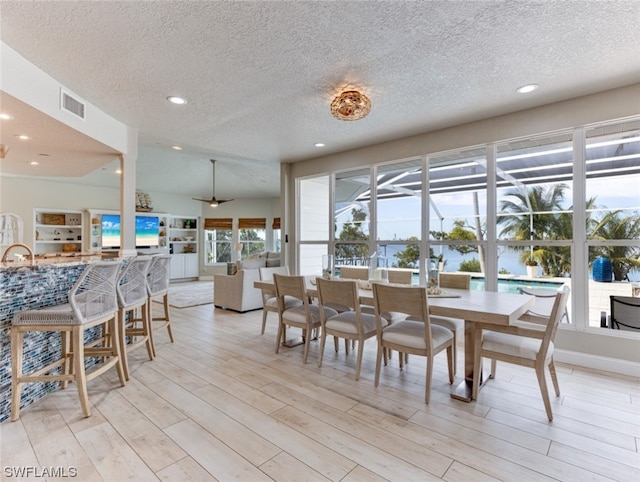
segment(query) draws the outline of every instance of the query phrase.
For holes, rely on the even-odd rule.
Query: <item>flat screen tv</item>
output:
[[[136,225],[135,230],[136,248],[147,248],[159,246],[159,218],[155,216],[136,216]]]
[[[156,216],[142,216],[136,215],[135,222],[135,240],[136,248],[147,248],[159,246],[159,218]],[[120,249],[120,240],[121,228],[120,215],[116,214],[103,214],[101,223],[102,231],[102,249]]]
[[[101,223],[102,243],[102,249],[118,249],[120,246],[120,236],[121,230],[120,215],[110,214],[103,214]]]

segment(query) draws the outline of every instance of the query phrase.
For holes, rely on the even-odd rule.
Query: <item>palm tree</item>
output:
[[[623,217],[620,210],[616,210],[609,213],[603,217],[593,230],[593,238],[601,240],[628,240],[640,238],[640,217],[637,213]],[[628,273],[634,269],[640,269],[640,248],[636,246],[603,246],[597,248],[596,252],[594,257],[599,255],[608,258],[611,262],[615,281],[621,281],[628,278]],[[594,259],[590,259],[590,264],[593,260]]]

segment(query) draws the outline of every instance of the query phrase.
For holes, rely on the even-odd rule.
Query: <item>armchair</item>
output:
[[[259,280],[259,269],[239,269],[235,275],[214,274],[214,305],[219,308],[228,309],[240,312],[261,309],[263,306],[261,291],[254,287],[254,282]]]

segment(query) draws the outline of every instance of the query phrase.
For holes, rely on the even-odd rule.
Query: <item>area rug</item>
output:
[[[196,283],[189,283],[170,286],[169,291],[169,305],[176,308],[182,308],[213,303],[213,282],[200,282]],[[153,301],[161,301],[161,299],[156,299]]]

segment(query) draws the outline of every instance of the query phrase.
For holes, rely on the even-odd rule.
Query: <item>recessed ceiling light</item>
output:
[[[10,120],[13,119],[13,116],[10,115],[5,113],[0,113],[0,119],[6,120]]]
[[[317,142],[319,143],[315,143],[314,146],[315,147],[325,147],[325,144],[323,143]]]
[[[30,139],[30,137],[26,135],[17,135],[14,137],[16,137],[21,140],[26,140]]]
[[[30,165],[35,166],[39,165],[39,162],[35,161],[31,161],[30,164]]]
[[[182,150],[183,148],[181,146],[175,145],[171,147],[175,150]]]
[[[521,86],[517,89],[516,90],[517,93],[523,93],[521,94],[533,92],[539,88],[540,87],[536,84],[529,84]]]
[[[168,96],[167,99],[168,100],[173,103],[179,105],[183,105],[187,103],[187,100],[181,97],[177,96]]]

